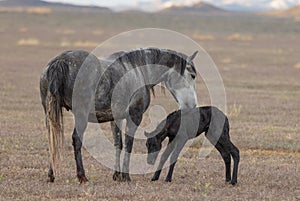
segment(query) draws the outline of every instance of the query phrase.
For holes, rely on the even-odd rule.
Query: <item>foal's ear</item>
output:
[[[195,58],[198,53],[198,51],[195,51],[192,55],[188,57],[188,61],[190,62],[191,61]]]
[[[144,130],[144,135],[148,138],[149,138],[149,134],[151,133],[149,133],[145,131]]]

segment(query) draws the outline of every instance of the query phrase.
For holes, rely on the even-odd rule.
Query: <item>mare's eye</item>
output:
[[[193,74],[191,74],[192,79],[195,79],[196,76]]]

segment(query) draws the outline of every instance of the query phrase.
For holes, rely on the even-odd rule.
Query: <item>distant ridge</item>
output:
[[[300,5],[293,7],[288,9],[280,10],[271,11],[266,14],[268,14],[273,16],[284,17],[289,17],[293,18],[298,21],[300,21]]]
[[[134,9],[126,9],[128,10],[124,10],[118,11],[118,13],[129,14],[142,14],[149,13],[142,10]]]
[[[7,0],[3,1],[0,1],[0,7],[8,8],[21,7],[29,8],[40,7],[46,7],[55,10],[77,10],[75,11],[81,10],[85,10],[102,11],[106,11],[110,12],[111,11],[110,9],[105,7],[91,6],[84,6],[69,4],[61,3],[57,3],[47,2],[39,0]]]
[[[160,10],[159,13],[176,14],[206,14],[215,13],[213,14],[222,13],[226,13],[228,12],[218,7],[208,3],[204,2],[200,2],[190,6],[171,6],[171,7]]]

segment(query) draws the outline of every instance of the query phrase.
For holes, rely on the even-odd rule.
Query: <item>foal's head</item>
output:
[[[149,133],[145,132],[146,137],[147,136],[147,140],[146,144],[148,152],[147,159],[147,163],[152,165],[154,164],[156,160],[160,150],[161,150],[162,146],[161,140],[160,136],[156,135],[154,135],[151,133]],[[153,136],[153,137],[148,137],[149,136]]]

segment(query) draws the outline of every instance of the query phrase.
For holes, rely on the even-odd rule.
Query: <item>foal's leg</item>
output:
[[[174,169],[176,163],[180,153],[184,146],[186,142],[186,140],[180,139],[178,143],[176,145],[175,149],[172,154],[170,160],[170,165],[169,169],[168,174],[165,180],[167,182],[171,182],[172,180],[172,176]]]
[[[111,121],[111,127],[113,135],[114,140],[115,152],[115,162],[114,169],[113,180],[119,180],[119,182],[122,178],[120,172],[120,157],[123,146],[122,141],[122,130],[121,132],[122,126],[122,120],[118,120],[114,121]]]
[[[175,144],[174,140],[173,142],[169,142],[166,149],[165,150],[162,155],[157,169],[152,178],[151,181],[155,181],[159,179],[160,174],[163,167],[163,166],[171,153],[174,149]]]
[[[225,165],[226,182],[230,182],[231,180],[231,158],[229,150],[225,147],[224,148],[223,143],[217,142],[217,144],[215,146],[216,148],[220,153],[224,161]]]
[[[238,148],[234,146],[232,142],[230,142],[231,147],[230,150],[230,154],[232,155],[234,162],[233,172],[231,184],[234,185],[237,183],[238,166],[240,158],[239,152]]]

